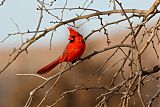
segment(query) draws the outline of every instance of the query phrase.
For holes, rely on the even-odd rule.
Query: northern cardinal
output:
[[[84,52],[86,47],[85,42],[82,35],[78,32],[73,29],[74,28],[69,27],[68,28],[70,32],[69,39],[68,37],[69,42],[64,51],[62,55],[60,56],[55,60],[44,67],[37,71],[38,74],[44,74],[48,72],[54,68],[59,64],[63,62],[70,62],[74,63],[75,62],[81,57]]]

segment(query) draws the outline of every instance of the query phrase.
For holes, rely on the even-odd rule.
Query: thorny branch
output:
[[[2,6],[6,0],[2,0],[0,3],[0,6]]]

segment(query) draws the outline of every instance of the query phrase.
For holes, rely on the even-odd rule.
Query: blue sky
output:
[[[7,34],[17,32],[17,29],[15,25],[11,20],[11,19],[19,26],[20,30],[21,31],[34,30],[36,27],[38,21],[39,15],[39,11],[36,10],[38,4],[36,1],[36,0],[6,0],[6,1],[3,6],[0,7],[0,19],[1,17],[0,24],[0,40],[1,40],[7,36]],[[144,10],[148,9],[155,0],[118,0],[123,3],[124,8],[129,9],[144,9]],[[20,35],[15,35],[11,37],[7,40],[7,41],[1,44],[0,45],[1,48],[4,48],[8,47],[13,48],[16,46],[20,45],[21,41],[21,39]],[[65,36],[69,34],[68,33],[66,26],[63,26],[58,29],[57,30],[54,34],[53,42],[55,43],[59,42],[63,40],[65,41],[67,37]],[[106,10],[110,10],[112,9],[109,3],[107,0],[94,0],[94,2],[91,6],[90,4],[90,8],[94,8],[98,9],[102,11]],[[55,24],[48,23],[53,20],[54,22],[54,19],[47,14],[44,14],[44,19],[41,27],[42,29],[47,28],[54,25]],[[67,7],[76,7],[80,5],[82,6],[85,0],[68,0],[67,5]],[[95,23],[91,21],[91,22],[84,25],[84,35],[89,33],[90,30],[97,27],[97,23]],[[46,37],[38,41],[38,44],[45,46],[47,46],[49,45],[48,41],[49,43],[50,36],[44,36]],[[63,7],[65,2],[65,0],[57,0],[56,3],[50,8],[59,7]],[[65,14],[64,15],[64,20],[65,18],[67,19],[72,18],[75,16],[74,12],[64,11],[67,13]],[[109,22],[118,18],[120,17],[110,16],[108,17],[107,18],[108,23]],[[62,12],[58,11],[54,11],[54,13],[60,16]],[[111,27],[111,32],[113,31],[114,33],[117,28],[114,26],[115,27]],[[25,39],[30,37],[33,35],[23,35],[26,37],[22,37]],[[46,2],[50,1],[52,0],[46,0]]]

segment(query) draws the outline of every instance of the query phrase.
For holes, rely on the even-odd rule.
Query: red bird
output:
[[[63,62],[70,62],[74,63],[75,62],[81,57],[84,52],[86,47],[85,42],[82,35],[78,32],[73,29],[74,28],[69,27],[68,28],[70,32],[70,34],[68,40],[70,40],[70,41],[66,47],[62,55],[60,56],[55,60],[44,67],[37,71],[38,74],[44,74],[48,72],[54,68],[59,64]]]

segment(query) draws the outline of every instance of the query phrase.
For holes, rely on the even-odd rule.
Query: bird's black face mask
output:
[[[70,44],[71,43],[75,41],[75,36],[70,36],[68,40],[70,40]]]

